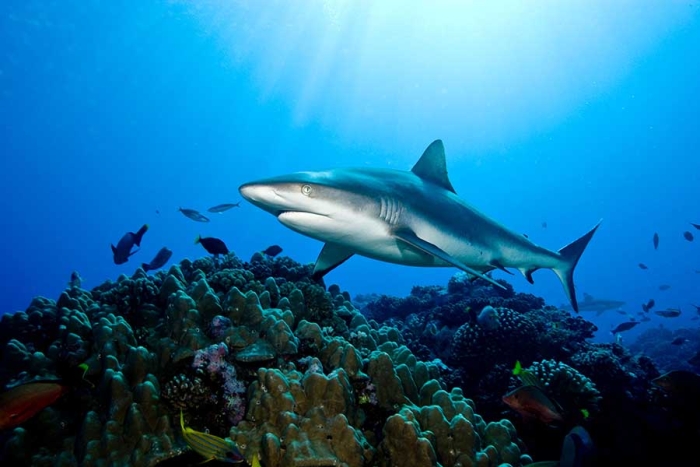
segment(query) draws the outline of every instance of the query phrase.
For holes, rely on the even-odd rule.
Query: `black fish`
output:
[[[647,303],[642,305],[642,309],[646,312],[649,312],[655,305],[655,301],[652,297]]]
[[[82,278],[78,272],[76,271],[72,271],[70,280],[68,284],[71,288],[80,288],[82,284]]]
[[[699,230],[700,230],[700,224],[690,223],[692,226]]]
[[[626,331],[631,329],[633,328],[641,322],[637,321],[630,321],[628,322],[624,322],[619,324],[616,328],[611,331],[613,334]]]
[[[659,241],[659,237],[658,233],[654,233],[653,240],[654,249],[658,249]]]
[[[663,317],[670,318],[675,318],[681,315],[681,309],[668,309],[666,310],[658,310],[654,312],[656,314]]]
[[[639,265],[638,265],[640,269],[646,270],[649,268],[643,263],[639,263]]]
[[[271,257],[275,257],[276,256],[284,250],[279,246],[277,245],[272,245],[263,251],[263,253]]]
[[[144,234],[148,229],[148,225],[144,224],[137,233],[127,232],[119,241],[116,247],[111,245],[114,263],[118,265],[127,262],[129,257],[139,251],[139,248],[132,252],[132,249],[134,245],[139,247]]]
[[[671,345],[680,345],[684,344],[687,340],[686,338],[682,337],[676,337],[671,343]]]
[[[663,291],[667,290],[671,288],[671,286],[667,284],[663,284],[659,286],[659,290]]]
[[[181,208],[180,206],[179,211],[180,212],[181,212],[188,218],[198,222],[209,222],[210,220],[206,217],[197,211],[193,209]]]
[[[541,225],[542,227],[543,228],[547,228],[547,225],[548,227],[546,220],[544,223],[543,221]]]
[[[691,232],[687,231],[686,230],[683,234],[683,236],[687,241],[691,242],[695,239],[694,238]]]
[[[150,270],[155,270],[160,268],[165,265],[172,255],[172,251],[166,247],[162,247],[150,263],[142,263],[142,269],[147,272]]]
[[[205,249],[209,253],[215,255],[224,254],[228,254],[229,250],[223,241],[217,238],[211,237],[204,237],[198,236],[195,241],[195,244],[201,244]]]
[[[236,203],[229,203],[217,205],[212,207],[208,209],[208,212],[215,213],[221,213],[235,207],[240,207],[240,201]]]

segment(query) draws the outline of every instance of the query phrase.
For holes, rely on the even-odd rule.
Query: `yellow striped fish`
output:
[[[232,441],[209,434],[197,431],[191,428],[185,426],[183,413],[181,409],[180,419],[183,438],[189,447],[205,458],[205,462],[216,460],[223,462],[236,464],[244,462],[244,458],[240,452]]]

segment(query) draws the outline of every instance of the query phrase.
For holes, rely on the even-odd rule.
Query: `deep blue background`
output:
[[[56,298],[75,269],[81,273],[88,288],[133,270],[165,245],[174,251],[173,261],[205,254],[193,241],[197,234],[219,236],[243,259],[275,242],[283,246],[285,253],[302,262],[313,262],[322,245],[285,229],[274,218],[244,202],[240,208],[215,216],[210,224],[196,224],[175,211],[180,206],[204,210],[214,204],[239,201],[237,187],[245,181],[295,171],[354,165],[409,169],[432,139],[441,138],[445,143],[451,180],[460,195],[484,212],[546,247],[556,250],[605,218],[576,271],[578,291],[627,302],[632,313],[653,296],[659,307],[680,306],[685,314],[676,321],[657,317],[629,333],[629,337],[651,325],[691,325],[692,303],[700,303],[700,236],[687,222],[700,222],[700,8],[697,1],[514,2],[485,7],[481,2],[375,2],[269,1],[218,1],[207,2],[5,1],[0,5],[0,120],[1,312],[24,309],[35,294]],[[408,268],[355,257],[327,277],[352,294],[372,292],[406,295],[413,284],[445,284],[455,270]],[[555,305],[567,301],[554,274],[540,270],[532,287],[518,275],[511,279],[518,290],[539,294]],[[113,265],[109,244],[149,222],[142,250],[122,266]],[[609,327],[625,318],[612,312],[598,319],[602,339],[610,339]],[[662,237],[658,252],[653,250],[651,239],[655,231]],[[691,244],[681,237],[689,229],[699,238]],[[662,282],[673,286],[666,292],[657,291]]]

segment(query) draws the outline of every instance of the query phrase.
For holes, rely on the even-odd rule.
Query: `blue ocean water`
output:
[[[650,297],[656,300],[657,308],[680,307],[684,314],[675,320],[656,317],[627,333],[630,339],[650,326],[694,326],[692,303],[700,304],[700,234],[688,222],[700,223],[700,112],[700,3],[696,1],[640,2],[506,2],[490,6],[480,2],[419,2],[287,1],[50,2],[9,0],[0,4],[0,206],[2,214],[2,313],[24,309],[36,294],[56,298],[76,269],[88,288],[132,272],[165,245],[175,251],[171,262],[206,254],[194,241],[197,235],[221,237],[243,259],[274,243],[299,262],[314,262],[322,244],[288,230],[268,214],[243,201],[240,208],[212,216],[210,224],[195,223],[176,211],[180,206],[204,211],[214,204],[239,201],[238,186],[246,181],[295,171],[350,166],[410,169],[431,140],[444,140],[450,179],[459,195],[485,213],[547,248],[557,249],[580,236],[602,218],[604,222],[582,258],[575,275],[578,292],[627,302],[624,309],[635,314]],[[354,257],[326,277],[354,295],[373,292],[406,296],[413,285],[445,284],[456,270],[411,268]],[[539,271],[532,286],[519,276],[494,275],[511,281],[517,290],[538,295],[555,305],[567,302],[558,280],[550,271]],[[139,252],[123,265],[113,265],[110,245],[146,222],[150,226]],[[600,317],[583,313],[598,324],[600,340],[611,340],[610,327],[626,318],[609,311]],[[699,238],[689,243],[682,235],[687,229]],[[651,246],[654,232],[661,236],[658,251]]]

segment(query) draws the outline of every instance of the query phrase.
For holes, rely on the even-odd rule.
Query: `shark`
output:
[[[378,168],[338,168],[321,171],[292,173],[242,184],[238,190],[245,200],[275,216],[279,222],[296,232],[323,242],[323,246],[314,266],[314,278],[321,278],[356,254],[377,260],[403,265],[425,267],[455,267],[467,273],[470,278],[481,278],[499,287],[505,287],[488,273],[497,269],[512,274],[508,267],[520,271],[529,283],[534,283],[532,273],[540,269],[551,269],[559,278],[573,309],[578,313],[573,274],[581,256],[599,226],[600,221],[584,235],[557,251],[539,246],[522,234],[513,231],[475,209],[458,196],[448,177],[444,145],[440,139],[430,144],[410,171]]]
[[[606,311],[619,309],[627,303],[622,301],[607,299],[602,299],[594,297],[587,293],[583,293],[583,299],[578,307],[578,311],[587,312],[596,312],[597,315],[600,315]],[[565,304],[559,307],[565,309],[570,309]]]

